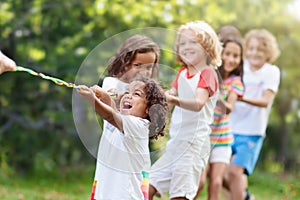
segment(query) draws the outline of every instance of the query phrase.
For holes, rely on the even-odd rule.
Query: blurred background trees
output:
[[[241,1],[227,0],[217,0],[213,1],[205,0],[138,1],[96,0],[33,0],[29,1],[19,0],[8,0],[0,2],[0,48],[3,52],[16,61],[18,65],[26,67],[73,82],[78,69],[90,51],[101,42],[118,33],[135,28],[156,27],[175,29],[183,23],[194,20],[204,20],[211,24],[216,30],[223,25],[235,25],[244,34],[251,28],[266,28],[276,36],[282,52],[280,57],[275,64],[279,66],[282,72],[282,78],[279,92],[273,105],[266,138],[259,164],[260,167],[273,172],[296,171],[300,165],[300,157],[297,153],[300,149],[300,120],[299,99],[300,83],[296,80],[300,79],[300,62],[298,56],[300,49],[300,17],[290,11],[295,11],[295,1],[291,0],[274,1],[270,0],[245,0]],[[5,173],[53,172],[62,170],[66,167],[81,163],[94,165],[93,157],[86,151],[77,134],[74,124],[72,113],[72,90],[57,86],[50,82],[39,79],[23,73],[6,73],[0,76],[0,170]],[[162,55],[161,63],[171,66],[175,66],[175,58]]]

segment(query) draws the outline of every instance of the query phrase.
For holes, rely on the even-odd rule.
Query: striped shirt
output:
[[[211,134],[210,135],[211,146],[230,146],[233,142],[233,137],[229,124],[229,118],[225,110],[222,110],[222,108],[218,102],[214,110],[214,120],[212,124],[210,125],[212,130]],[[222,96],[226,101],[228,97],[231,92],[235,93],[239,96],[243,96],[244,92],[244,87],[240,76],[231,76],[223,82],[222,87]]]

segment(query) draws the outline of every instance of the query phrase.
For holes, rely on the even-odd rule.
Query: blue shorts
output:
[[[231,163],[235,165],[243,167],[245,170],[244,174],[248,175],[252,174],[254,169],[261,150],[263,143],[264,138],[261,136],[247,136],[234,133],[234,143],[232,146],[232,153],[233,159]]]

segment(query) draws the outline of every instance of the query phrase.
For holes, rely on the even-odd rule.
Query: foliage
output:
[[[102,41],[121,32],[131,29],[145,27],[157,27],[175,29],[181,24],[193,20],[204,20],[210,23],[215,29],[228,24],[237,26],[243,34],[252,28],[265,28],[273,32],[279,42],[282,53],[276,64],[282,69],[282,80],[280,90],[275,100],[270,120],[270,127],[263,157],[278,163],[284,167],[299,167],[300,159],[297,154],[299,146],[298,134],[299,128],[299,97],[298,93],[300,85],[295,81],[299,79],[299,61],[297,53],[300,49],[300,33],[299,19],[287,12],[287,7],[291,0],[274,1],[270,0],[247,0],[243,1],[223,0],[210,1],[206,0],[137,1],[95,0],[74,0],[70,1],[46,0],[16,1],[8,0],[0,3],[0,47],[3,52],[14,59],[18,64],[71,82],[75,77],[77,71],[90,51]],[[40,173],[44,170],[49,173],[80,162],[90,163],[92,159],[81,143],[73,123],[71,103],[72,90],[58,86],[23,73],[6,73],[0,76],[0,140],[1,172],[4,168],[9,173],[34,171]],[[161,62],[169,66],[175,66],[174,56],[163,51]],[[163,77],[168,77],[168,71],[164,71]]]

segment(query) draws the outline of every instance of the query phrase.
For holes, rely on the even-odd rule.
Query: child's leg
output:
[[[230,162],[231,155],[232,153],[231,146],[217,146],[212,149],[210,157],[210,169],[209,173],[210,176],[208,190],[208,199],[211,200],[217,200],[221,199],[221,195],[222,191],[223,181],[228,165]]]
[[[200,154],[196,155],[191,154],[191,152],[187,149],[181,157],[181,159],[177,161],[173,170],[173,174],[170,186],[170,198],[175,200],[184,199],[194,199],[196,195],[199,186],[201,174],[204,171],[205,167],[205,163],[207,163],[208,158],[202,158],[201,160],[201,156]],[[194,153],[193,150],[192,153]]]
[[[211,165],[210,172],[210,176],[208,190],[208,199],[211,200],[220,200],[221,198],[222,189],[223,177],[225,173],[227,165],[228,164],[224,163],[218,162],[220,163],[212,163]]]
[[[149,200],[152,200],[154,196],[160,197],[159,196],[159,195],[163,195],[165,192],[169,191],[170,183],[170,181],[172,174],[170,158],[168,157],[169,153],[166,153],[156,161],[152,166],[149,175]]]
[[[155,187],[151,185],[149,187],[149,200],[153,200],[153,197],[157,191]]]
[[[229,178],[230,190],[232,199],[243,199],[245,195],[245,190],[247,186],[247,181],[246,183],[244,175],[246,172],[249,176],[253,171],[256,163],[263,143],[263,137],[259,136],[253,136],[235,135],[235,141],[234,145],[236,148],[236,153],[229,168],[229,172],[228,177]]]
[[[202,191],[205,185],[208,171],[209,165],[208,165],[205,170],[201,173],[200,181],[197,193],[195,197],[194,196],[194,200],[197,200],[198,198],[198,197]]]

